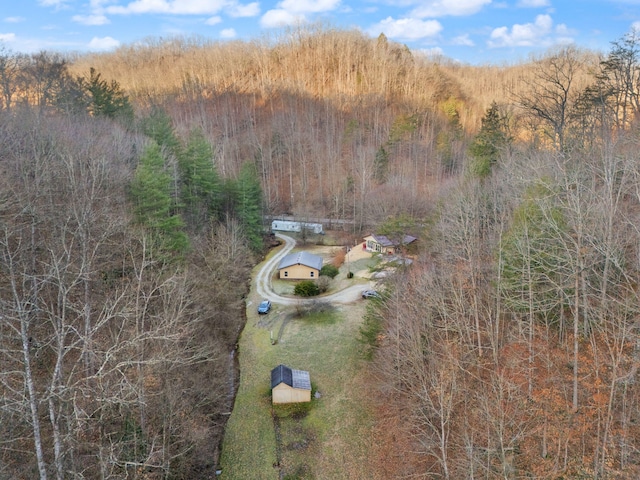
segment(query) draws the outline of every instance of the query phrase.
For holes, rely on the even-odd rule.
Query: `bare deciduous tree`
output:
[[[517,94],[517,101],[525,111],[544,122],[547,128],[543,129],[544,134],[561,153],[565,148],[565,131],[570,110],[577,94],[574,83],[582,65],[581,52],[574,47],[564,47],[535,62],[536,68],[532,78],[525,80],[529,86],[529,92]]]

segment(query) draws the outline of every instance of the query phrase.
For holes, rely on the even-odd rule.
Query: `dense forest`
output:
[[[233,397],[228,382],[234,346],[242,325],[251,269],[265,252],[263,216],[288,214],[300,218],[347,219],[353,240],[377,228],[418,236],[421,245],[414,262],[386,281],[382,302],[372,302],[361,330],[372,346],[371,363],[381,400],[378,411],[379,449],[370,453],[388,478],[638,478],[640,474],[640,398],[637,385],[640,349],[637,285],[640,278],[640,38],[636,31],[614,40],[604,54],[565,45],[518,65],[472,66],[420,55],[381,36],[372,40],[359,32],[313,27],[289,32],[276,41],[213,43],[200,39],[151,40],[101,55],[19,54],[0,50],[0,479],[210,478]]]

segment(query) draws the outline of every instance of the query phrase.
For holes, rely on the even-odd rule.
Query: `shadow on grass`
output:
[[[292,315],[292,319],[301,320],[311,323],[322,325],[327,325],[334,324],[338,319],[336,307],[329,302],[321,300],[315,300],[312,302],[298,305]]]
[[[293,321],[301,321],[308,324],[321,325],[331,325],[336,323],[338,319],[337,310],[334,306],[329,303],[319,300],[306,304],[299,304],[293,312],[281,318],[281,322],[276,336],[272,340],[272,345],[276,345],[281,339],[288,324]],[[272,327],[278,321],[269,323],[268,327]],[[268,324],[258,324],[263,327]]]
[[[313,429],[304,426],[304,420],[313,407],[314,401],[310,402],[273,405],[271,411],[275,429],[277,460],[276,467],[279,471],[279,479],[309,479],[313,478],[310,467],[304,459],[305,452],[315,444],[316,435]]]

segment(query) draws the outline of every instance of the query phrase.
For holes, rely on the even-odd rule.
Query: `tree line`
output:
[[[244,301],[249,270],[262,251],[262,192],[254,164],[249,160],[236,179],[218,174],[212,146],[197,128],[182,137],[160,105],[146,112],[131,103],[116,81],[107,81],[93,68],[86,77],[72,78],[59,56],[42,53],[32,57],[4,56],[4,65],[16,66],[20,71],[3,70],[4,107],[0,113],[0,438],[0,478],[192,478],[213,473],[226,418],[233,404],[233,349],[244,318]]]
[[[632,32],[612,44],[612,51],[597,64],[590,81],[576,86],[581,53],[571,46],[552,51],[535,63],[529,90],[512,97],[523,119],[529,119],[529,135],[517,130],[509,111],[494,103],[487,110],[480,129],[469,145],[466,173],[447,186],[421,238],[427,243],[419,263],[388,281],[384,302],[372,303],[362,330],[363,340],[372,347],[375,370],[381,372],[381,389],[393,415],[404,420],[403,429],[417,452],[398,467],[401,475],[434,478],[634,478],[638,476],[640,397],[637,390],[639,351],[637,286],[639,277],[638,228],[640,163],[638,156],[639,111],[635,100],[640,92],[640,64],[637,33]]]

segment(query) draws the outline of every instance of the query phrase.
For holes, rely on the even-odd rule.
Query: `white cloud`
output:
[[[224,29],[220,32],[220,36],[223,38],[228,39],[235,38],[236,36],[236,31],[232,28],[227,28],[229,29]]]
[[[277,4],[277,8],[268,11],[261,17],[260,24],[263,27],[270,28],[297,25],[308,22],[305,14],[310,14],[330,11],[336,9],[340,6],[341,0],[282,0]]]
[[[383,32],[387,37],[397,39],[415,40],[424,38],[437,36],[442,30],[442,26],[437,20],[429,20],[425,21],[413,18],[394,19],[388,16],[386,19],[368,28],[369,35],[376,36]]]
[[[38,2],[41,6],[48,7],[52,6],[53,7],[61,7],[65,6],[66,0],[39,0]]]
[[[517,5],[517,6],[527,8],[536,8],[550,6],[550,4],[549,0],[520,0]]]
[[[89,25],[92,26],[109,24],[110,22],[108,18],[103,15],[97,14],[92,15],[76,15],[72,17],[72,21],[85,25]]]
[[[260,26],[268,28],[275,28],[294,25],[306,22],[306,18],[302,15],[296,15],[282,9],[273,9],[275,10],[270,10],[265,13],[260,20]]]
[[[239,4],[235,4],[230,7],[228,12],[231,17],[251,17],[259,15],[260,11],[260,6],[258,2],[253,2],[245,5]]]
[[[334,10],[340,5],[340,0],[284,0],[278,3],[278,8],[293,13],[313,13],[324,12]]]
[[[119,6],[117,5],[106,7],[107,12],[113,14],[139,14],[152,13],[175,14],[192,15],[215,14],[230,3],[226,0],[136,0],[125,6]]]
[[[500,27],[493,30],[491,34],[488,43],[490,47],[521,46],[533,46],[540,45],[541,41],[547,36],[552,33],[553,21],[549,15],[538,15],[534,23],[518,24],[512,25],[510,32],[508,27]]]
[[[455,45],[466,46],[475,46],[475,43],[469,38],[469,34],[463,34],[465,35],[458,36],[452,39],[451,43]]]
[[[442,57],[443,55],[443,50],[439,47],[434,47],[430,49],[422,49],[414,50],[414,52],[418,54],[431,59],[434,58]]]
[[[559,36],[570,37],[576,34],[575,30],[571,29],[565,24],[558,24],[555,28],[555,34]]]
[[[20,23],[26,20],[24,19],[26,18],[17,16],[15,17],[6,17],[4,20],[4,22],[9,23]]]
[[[209,18],[205,21],[206,26],[207,25],[214,25],[218,24],[222,22],[222,18],[219,16],[214,16]]]
[[[52,41],[47,41],[40,38],[32,38],[20,37],[13,33],[4,34],[0,33],[0,50],[3,42],[11,43],[11,48],[18,52],[27,53],[38,52],[44,50],[50,51],[69,48],[78,49],[82,49],[86,48],[86,44],[81,44],[76,42],[60,41],[56,40]]]
[[[120,42],[111,37],[107,36],[102,38],[94,37],[89,43],[88,47],[92,50],[108,50],[116,48],[120,45]]]
[[[637,21],[632,23],[631,28],[635,30],[640,31],[640,21]]]
[[[411,12],[411,16],[422,18],[428,17],[457,16],[465,16],[474,14],[481,10],[486,5],[491,4],[492,0],[437,0],[435,1],[419,2],[424,4],[417,7]]]
[[[7,34],[0,33],[0,42],[8,42],[6,43],[15,42],[16,40],[16,35],[13,33],[5,33]]]
[[[100,9],[105,4],[111,3],[115,3],[116,0],[90,0],[90,5],[92,9]]]

